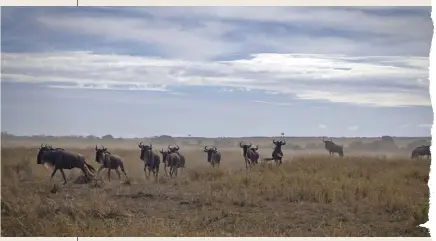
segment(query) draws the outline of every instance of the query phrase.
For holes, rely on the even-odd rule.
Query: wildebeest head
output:
[[[328,149],[329,149],[335,145],[335,143],[331,140],[333,139],[327,140],[326,141],[323,137],[323,141],[325,144],[325,148]]]
[[[162,155],[162,159],[165,163],[166,161],[166,159],[168,155],[170,152],[169,148],[168,150],[163,150],[163,148],[160,150],[159,151]]]
[[[284,141],[279,141],[273,140],[273,144],[275,145],[275,149],[276,149],[280,150],[283,145],[286,145],[286,142]]]
[[[212,156],[212,154],[217,152],[217,148],[215,147],[208,148],[208,146],[205,146],[204,148],[204,152],[208,153],[207,154],[207,159],[210,163]]]
[[[248,149],[252,147],[252,145],[250,142],[249,145],[245,144],[243,145],[241,141],[240,143],[240,148],[244,149],[243,150],[243,156],[246,157]]]
[[[46,151],[51,151],[53,148],[50,146],[41,144],[41,148],[40,146],[39,151],[37,155],[37,164],[42,164],[43,160],[42,158],[44,153],[48,152]]]
[[[168,150],[171,152],[178,152],[180,148],[176,143],[175,147],[170,147],[170,145],[168,145]]]
[[[149,145],[143,145],[142,142],[137,146],[141,149],[140,158],[142,160],[144,160],[145,156],[150,155],[152,150],[152,146],[151,142]]]
[[[103,163],[104,158],[104,154],[107,153],[111,154],[107,151],[107,147],[106,149],[102,144],[102,148],[97,148],[97,146],[95,146],[96,155],[95,156],[95,161],[98,163]]]
[[[259,148],[257,144],[256,147],[252,147],[250,148],[253,152],[257,152],[257,151]]]

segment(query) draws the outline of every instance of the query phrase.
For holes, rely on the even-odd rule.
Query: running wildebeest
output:
[[[207,161],[213,166],[211,167],[215,167],[215,164],[219,167],[220,162],[221,158],[221,154],[217,149],[216,147],[208,148],[208,146],[205,146],[203,151],[207,153]]]
[[[417,147],[413,150],[411,155],[411,159],[419,158],[419,156],[427,156],[428,159],[432,157],[431,156],[430,145],[422,145]]]
[[[101,149],[96,146],[95,149],[96,153],[95,154],[95,160],[96,162],[101,164],[101,165],[97,172],[96,178],[98,178],[100,171],[106,168],[108,169],[108,179],[110,183],[110,176],[111,170],[115,170],[118,175],[120,180],[121,180],[121,174],[118,168],[120,168],[128,181],[128,177],[125,171],[123,162],[122,158],[116,155],[111,154],[103,145]]]
[[[163,157],[163,161],[165,165],[164,168],[166,175],[168,175],[166,168],[167,166],[170,167],[170,177],[172,178],[173,175],[177,176],[178,170],[178,169],[180,166],[180,157],[177,153],[173,152],[169,149],[170,150],[165,151],[162,149],[160,151]]]
[[[166,149],[168,150],[163,150],[163,148],[160,150],[159,151],[162,155],[162,161],[164,165],[164,169],[166,176],[168,176],[167,169],[168,164],[166,160],[166,157],[169,152],[170,154],[170,150]]]
[[[156,181],[158,180],[158,176],[160,164],[160,158],[159,154],[155,152],[152,148],[152,144],[148,145],[143,145],[142,142],[137,146],[141,149],[140,158],[143,162],[144,160],[144,171],[146,179],[149,179],[150,173],[151,172],[153,172]],[[148,170],[148,176],[147,173],[147,168]]]
[[[283,154],[282,150],[282,146],[285,145],[286,145],[286,141],[277,141],[273,139],[273,144],[275,145],[274,149],[272,153],[272,158],[265,158],[264,161],[269,161],[274,160],[276,164],[277,165],[281,165],[282,163]]]
[[[325,140],[323,137],[323,141],[325,144],[325,149],[329,151],[330,156],[334,155],[334,153],[338,153],[339,156],[342,157],[344,156],[343,146],[335,144],[331,139],[329,140]]]
[[[240,148],[244,149],[243,150],[243,154],[242,152],[245,161],[246,167],[247,170],[249,166],[252,167],[256,162],[254,161],[257,155],[256,154],[251,148],[252,144],[246,145],[245,143],[243,146],[241,141],[240,144]]]
[[[170,147],[170,145],[168,146],[168,150],[171,152],[175,153],[180,157],[180,161],[179,166],[181,168],[185,168],[185,159],[184,155],[179,152],[180,148],[176,143],[176,147]]]
[[[41,143],[41,146],[37,155],[37,164],[49,165],[54,167],[53,171],[50,178],[50,181],[59,169],[61,173],[64,180],[64,184],[68,183],[67,182],[63,169],[70,169],[77,168],[81,169],[85,176],[87,180],[90,180],[91,172],[94,173],[96,170],[90,165],[85,161],[85,157],[81,154],[65,150],[61,148],[53,148],[50,146],[45,145],[44,147]]]
[[[259,148],[259,147],[257,144],[256,147],[250,147],[250,148],[253,152],[253,157],[252,161],[253,160],[255,164],[258,164],[258,160],[260,156],[258,152],[257,152]]]

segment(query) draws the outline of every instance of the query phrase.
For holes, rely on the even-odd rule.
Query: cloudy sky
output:
[[[429,91],[429,54],[433,31],[429,7],[373,8],[329,7],[138,7],[134,8],[106,7],[97,8],[85,7],[1,7],[2,130],[18,135],[39,134],[62,135],[68,134],[101,135],[109,134],[126,137],[139,137],[165,134],[203,136],[267,136],[285,134],[291,136],[429,136],[433,117]]]

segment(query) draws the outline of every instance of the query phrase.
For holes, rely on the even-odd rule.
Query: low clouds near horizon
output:
[[[125,136],[148,136],[162,134],[171,134],[209,136],[240,136],[277,135],[282,132],[296,136],[379,136],[383,135],[410,136],[429,136],[433,118],[429,90],[429,54],[433,30],[429,8],[414,7],[384,8],[318,7],[153,7],[52,8],[38,7],[33,8],[3,7],[1,16],[2,26],[2,130],[18,134],[85,134]]]

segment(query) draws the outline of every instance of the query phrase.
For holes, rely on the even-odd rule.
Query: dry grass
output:
[[[249,173],[245,172],[239,150],[224,150],[221,169],[212,169],[205,161],[205,154],[200,149],[184,151],[187,161],[187,168],[181,171],[178,178],[170,180],[164,176],[163,170],[158,184],[145,180],[138,150],[110,150],[124,158],[130,183],[121,183],[113,171],[111,183],[107,182],[107,172],[102,172],[103,181],[86,184],[73,183],[81,174],[79,170],[65,171],[69,182],[66,186],[60,185],[62,176],[58,172],[53,181],[48,181],[51,172],[36,164],[37,148],[2,148],[1,236],[430,236],[426,230],[416,226],[427,221],[429,191],[427,185],[430,162],[426,160],[412,161],[405,159],[392,159],[369,157],[330,158],[326,155],[289,157],[280,168],[274,167],[270,169],[258,166]],[[85,155],[89,163],[97,167],[93,161],[93,149],[73,149]]]

